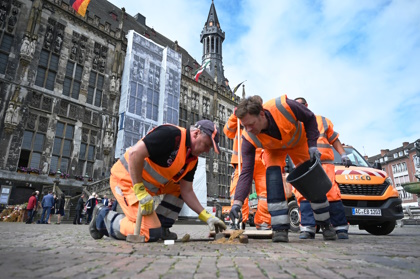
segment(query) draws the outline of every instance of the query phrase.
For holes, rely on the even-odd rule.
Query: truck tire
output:
[[[395,220],[393,221],[387,221],[380,224],[372,225],[366,225],[365,224],[364,229],[371,234],[376,235],[387,235],[391,233],[394,229],[396,225],[396,221]]]
[[[299,232],[300,230],[299,226],[300,224],[300,215],[299,208],[297,204],[296,200],[293,200],[289,202],[288,207],[288,213],[290,224],[290,230],[294,232]]]

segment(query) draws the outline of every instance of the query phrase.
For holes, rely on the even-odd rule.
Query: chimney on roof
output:
[[[146,17],[139,13],[137,13],[134,17],[138,23],[142,24],[142,25],[146,26]]]
[[[389,150],[389,149],[381,149],[381,156],[385,156],[387,152],[388,154]]]
[[[409,144],[409,142],[404,142],[402,143],[404,148],[408,146]]]

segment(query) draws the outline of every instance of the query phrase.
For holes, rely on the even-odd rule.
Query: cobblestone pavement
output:
[[[389,236],[373,236],[352,226],[350,230],[350,239],[325,242],[318,233],[315,240],[299,240],[296,233],[289,233],[290,243],[273,243],[268,239],[250,239],[248,244],[219,244],[199,241],[165,246],[163,243],[133,244],[104,237],[101,241],[92,239],[88,232],[88,226],[68,224],[54,225],[27,225],[23,223],[0,223],[0,278],[171,278],[335,278],[420,278],[420,226],[411,226],[397,227]],[[172,231],[177,232],[180,239],[187,232],[194,238],[206,238],[209,230],[206,225],[198,223],[196,225],[176,224]]]

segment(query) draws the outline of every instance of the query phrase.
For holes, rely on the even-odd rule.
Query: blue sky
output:
[[[324,1],[301,0],[214,0],[220,24],[226,36],[223,46],[223,60],[225,75],[229,80],[231,87],[246,79],[245,88],[247,96],[259,94],[265,101],[287,93],[288,98],[305,97],[311,110],[330,119],[343,142],[354,146],[363,154],[370,156],[379,154],[381,149],[393,149],[401,146],[403,141],[412,142],[420,137],[420,0],[374,1],[334,0]],[[146,18],[146,24],[172,40],[176,40],[200,63],[202,58],[202,46],[199,40],[201,31],[208,16],[211,0],[159,0],[153,1],[111,0],[118,8],[124,7],[131,16],[141,12]]]

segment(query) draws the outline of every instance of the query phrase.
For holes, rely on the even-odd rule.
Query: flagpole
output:
[[[237,119],[237,131],[238,153],[238,177],[241,173],[241,136],[240,121],[241,120]]]
[[[238,145],[238,175],[242,174],[241,173],[241,133],[240,120],[238,117],[237,122],[237,127]],[[245,88],[244,90],[245,85],[243,84],[242,87],[243,88],[242,95],[243,100],[245,97]],[[243,83],[246,81],[244,81],[237,86],[237,87],[241,84]]]

